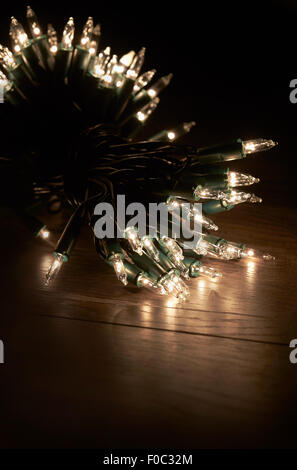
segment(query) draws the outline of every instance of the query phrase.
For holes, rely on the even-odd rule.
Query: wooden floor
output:
[[[128,447],[210,448],[215,447],[297,447],[296,406],[297,366],[289,363],[289,341],[297,336],[297,305],[296,272],[297,229],[295,203],[288,199],[288,191],[275,160],[270,160],[273,169],[265,183],[265,169],[268,155],[239,166],[264,179],[254,191],[264,197],[263,205],[242,204],[229,213],[219,215],[214,219],[221,228],[220,234],[229,240],[242,241],[277,256],[276,262],[264,264],[249,262],[209,262],[223,273],[223,278],[216,283],[201,278],[190,282],[191,297],[185,304],[177,305],[172,299],[159,297],[143,289],[126,288],[117,282],[110,268],[97,258],[87,228],[83,233],[69,263],[65,265],[55,283],[48,289],[41,282],[51,259],[49,246],[35,239],[6,211],[1,218],[1,301],[0,336],[5,346],[5,364],[0,365],[0,427],[1,447]],[[48,219],[49,226],[53,228],[55,220]]]

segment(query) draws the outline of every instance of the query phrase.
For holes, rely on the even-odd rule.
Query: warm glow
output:
[[[151,98],[154,98],[156,95],[156,91],[154,89],[150,89],[149,88],[148,93]]]
[[[143,114],[145,113],[139,112],[137,114],[137,119],[140,121],[144,121],[146,116]]]
[[[41,234],[41,236],[45,239],[47,239],[49,236],[49,231],[45,230],[43,230]]]

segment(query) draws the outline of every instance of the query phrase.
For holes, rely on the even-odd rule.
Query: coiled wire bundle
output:
[[[259,182],[253,176],[231,171],[216,164],[245,157],[249,154],[276,146],[272,140],[258,139],[247,141],[237,139],[232,142],[204,148],[177,144],[177,139],[190,131],[195,122],[183,123],[172,129],[164,129],[145,141],[137,141],[137,135],[158,106],[160,93],[171,82],[172,74],[160,78],[151,84],[156,70],[142,72],[145,55],[145,47],[136,53],[132,50],[119,59],[108,47],[98,53],[101,33],[101,28],[89,17],[83,29],[79,43],[74,46],[74,21],[71,17],[66,24],[60,42],[52,25],[48,25],[47,34],[43,34],[34,11],[27,7],[28,34],[20,23],[12,16],[10,31],[12,50],[0,45],[0,83],[4,91],[4,106],[0,106],[5,127],[2,133],[1,170],[1,196],[3,203],[11,205],[24,222],[36,235],[46,239],[50,235],[45,225],[33,216],[31,209],[37,201],[45,205],[51,210],[67,205],[72,208],[72,214],[55,248],[53,262],[46,276],[47,285],[56,276],[64,262],[68,261],[83,224],[87,223],[94,232],[95,247],[99,256],[112,266],[118,279],[124,284],[132,283],[140,287],[147,287],[157,293],[173,295],[182,301],[188,296],[188,289],[185,283],[191,277],[203,276],[218,277],[219,273],[203,261],[208,256],[225,260],[245,258],[272,259],[270,255],[258,253],[244,244],[227,241],[210,233],[219,229],[207,215],[232,209],[235,205],[244,202],[262,202],[255,194],[234,189]],[[117,203],[118,195],[124,195],[127,202],[140,201],[146,209],[146,233],[140,233],[138,225],[129,222],[120,228]],[[114,237],[97,237],[98,214],[97,206],[101,203],[109,203],[114,210],[110,222],[113,226]],[[183,236],[176,237],[173,230],[174,223],[184,219],[191,225],[198,221],[200,225],[197,242],[194,246]],[[169,212],[168,233],[164,233],[158,221],[152,228],[148,212],[151,204],[163,202]],[[202,211],[197,208],[197,202],[202,203]]]

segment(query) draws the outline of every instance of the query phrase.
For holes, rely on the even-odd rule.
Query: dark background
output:
[[[61,35],[63,27],[69,16],[74,17],[78,39],[84,22],[89,14],[102,25],[101,47],[111,46],[113,52],[121,55],[131,49],[138,49],[143,46],[147,47],[146,61],[143,70],[157,68],[158,77],[173,71],[174,77],[169,88],[162,93],[162,101],[147,128],[148,134],[164,127],[171,127],[180,122],[195,120],[198,125],[187,138],[187,142],[205,145],[239,137],[244,138],[265,137],[274,139],[280,143],[279,151],[268,157],[272,166],[282,160],[281,176],[288,180],[288,199],[294,197],[296,191],[290,192],[289,186],[294,183],[294,174],[291,180],[292,170],[295,166],[295,150],[297,143],[295,132],[295,122],[297,107],[289,102],[289,82],[297,76],[296,53],[296,36],[297,2],[292,0],[248,2],[202,2],[132,1],[85,2],[50,1],[31,3],[45,31],[47,22],[51,22]],[[25,2],[13,2],[1,5],[1,42],[8,43],[9,17],[13,15],[25,24]]]
[[[160,126],[160,120],[172,125],[179,121],[195,119],[198,123],[193,140],[199,144],[205,144],[231,136],[254,137],[259,135],[275,137],[285,143],[294,127],[293,119],[295,108],[289,101],[289,82],[296,76],[296,34],[297,2],[288,0],[263,2],[169,2],[165,1],[111,2],[71,2],[55,1],[31,3],[45,31],[47,22],[51,22],[60,35],[69,16],[74,16],[77,38],[88,15],[92,15],[95,22],[100,22],[102,26],[101,47],[111,46],[113,52],[121,55],[132,48],[136,50],[143,46],[148,47],[144,69],[157,68],[159,76],[173,71],[175,77],[170,86],[162,96],[162,105],[155,115],[156,126]],[[9,46],[8,35],[11,14],[25,24],[25,2],[6,2],[1,7],[1,41]]]
[[[290,103],[289,98],[290,91],[289,84],[292,79],[297,78],[297,61],[296,52],[297,36],[296,32],[297,18],[297,2],[289,1],[251,2],[192,2],[187,1],[169,2],[150,2],[146,1],[122,2],[113,1],[97,2],[93,4],[86,2],[77,3],[64,1],[30,2],[45,30],[47,22],[51,22],[60,34],[69,16],[74,16],[78,38],[84,23],[89,15],[102,24],[102,36],[101,47],[111,46],[113,52],[120,56],[131,49],[138,49],[143,46],[148,47],[144,71],[156,67],[159,77],[173,71],[174,78],[169,87],[162,93],[160,105],[147,127],[147,134],[151,134],[163,128],[168,128],[184,121],[197,120],[197,126],[183,141],[203,146],[240,137],[244,139],[260,137],[271,138],[279,143],[279,148],[270,152],[257,155],[248,161],[236,162],[236,168],[243,168],[256,176],[261,176],[261,182],[255,189],[256,194],[265,194],[263,206],[258,214],[259,232],[254,224],[249,232],[251,241],[254,235],[257,244],[257,237],[265,244],[268,238],[267,231],[261,231],[262,214],[265,219],[265,207],[277,207],[275,218],[268,227],[273,226],[275,247],[288,245],[286,260],[296,260],[295,252],[291,250],[290,243],[295,243],[296,229],[288,230],[289,236],[278,241],[277,234],[279,220],[282,216],[282,208],[288,206],[290,210],[296,208],[296,150],[297,146],[296,123],[297,104]],[[7,285],[7,304],[5,314],[11,310],[12,318],[3,320],[3,326],[7,321],[7,353],[10,359],[4,367],[9,378],[0,390],[5,390],[5,400],[4,423],[9,423],[9,432],[2,428],[4,446],[31,446],[37,442],[39,446],[78,446],[100,446],[100,422],[98,418],[97,395],[102,399],[101,407],[104,411],[109,393],[98,388],[97,375],[101,374],[111,391],[114,387],[108,371],[108,367],[104,368],[105,354],[114,356],[115,376],[120,377],[124,374],[123,382],[128,386],[124,389],[115,390],[111,395],[115,400],[110,407],[111,423],[105,434],[105,444],[115,442],[116,446],[131,444],[128,436],[133,436],[141,447],[146,445],[146,431],[148,438],[148,444],[159,442],[170,447],[172,443],[180,443],[185,447],[189,441],[192,447],[196,444],[193,425],[190,414],[192,408],[199,407],[199,403],[187,403],[185,398],[185,406],[188,413],[186,420],[183,415],[176,429],[172,426],[171,413],[174,406],[175,393],[169,399],[173,399],[169,408],[165,399],[157,402],[164,413],[150,419],[150,407],[146,410],[139,399],[142,393],[147,398],[147,388],[136,387],[135,398],[133,394],[134,384],[142,374],[144,382],[151,378],[138,360],[138,356],[144,355],[143,363],[149,368],[151,358],[150,353],[151,349],[158,356],[158,342],[154,347],[152,337],[143,335],[144,347],[140,346],[133,357],[133,342],[137,335],[137,328],[126,329],[131,332],[126,337],[117,332],[116,328],[111,330],[110,339],[108,329],[102,327],[102,344],[98,346],[100,354],[95,365],[87,360],[77,365],[77,381],[71,377],[76,365],[71,363],[73,355],[65,356],[65,348],[70,350],[75,342],[62,331],[58,329],[53,321],[53,353],[57,358],[57,362],[52,362],[51,352],[42,353],[43,341],[47,334],[39,327],[40,319],[32,321],[30,307],[34,313],[39,309],[42,315],[43,309],[55,312],[55,303],[53,299],[44,301],[42,295],[37,304],[29,299],[31,294],[30,287],[38,285],[40,274],[39,266],[36,261],[42,249],[39,245],[32,256],[34,260],[31,265],[30,251],[25,252],[21,247],[23,232],[16,236],[20,246],[9,248],[10,234],[16,231],[7,221],[6,232],[0,236],[8,243],[2,246],[4,253],[11,249],[11,268],[7,268],[6,262],[2,263],[1,286]],[[238,437],[232,427],[234,422],[231,418],[226,434],[226,439],[224,443],[224,429],[225,421],[215,416],[217,408],[214,408],[214,415],[210,421],[208,416],[202,416],[201,422],[197,422],[200,432],[198,446],[214,447],[226,446],[249,447],[250,440],[253,446],[257,446],[257,438],[263,444],[277,446],[281,440],[281,446],[286,446],[286,437],[282,437],[281,426],[289,432],[294,429],[295,410],[289,425],[291,415],[290,402],[283,399],[287,394],[294,398],[294,389],[282,379],[283,363],[276,370],[270,382],[265,380],[269,373],[269,364],[278,361],[280,355],[264,345],[262,349],[267,329],[263,329],[264,339],[257,342],[257,331],[255,334],[256,340],[249,340],[249,322],[245,332],[234,322],[236,334],[246,334],[248,338],[246,344],[251,341],[251,351],[259,346],[259,353],[250,356],[242,366],[243,353],[228,347],[218,348],[217,354],[222,353],[222,367],[224,367],[224,354],[239,360],[232,365],[234,385],[231,380],[226,386],[226,390],[236,390],[237,377],[244,377],[244,369],[263,358],[263,371],[261,362],[259,369],[259,378],[251,374],[251,382],[263,382],[258,395],[251,394],[251,403],[254,399],[256,411],[259,402],[259,413],[263,403],[269,403],[270,388],[277,389],[279,383],[283,383],[281,398],[275,409],[271,408],[271,415],[275,412],[281,415],[280,421],[275,421],[276,426],[273,432],[273,437],[270,436],[270,420],[267,421],[267,428],[257,427],[258,420],[251,415],[251,422],[239,428]],[[274,293],[275,305],[281,297],[284,304],[288,289],[294,290],[295,267],[292,271],[292,278],[288,272],[290,266],[284,267],[282,279],[277,267],[268,282],[268,287],[263,283],[267,291],[275,286]],[[25,2],[6,2],[1,8],[1,28],[0,35],[1,43],[8,44],[9,17],[12,15],[25,24]],[[32,334],[32,348],[29,343],[24,353],[24,371],[22,376],[19,370],[20,357],[14,351],[14,344],[9,334],[24,324],[24,336],[30,329],[31,321],[35,329]],[[81,258],[83,251],[77,249],[79,262],[73,264],[73,273],[68,271],[69,280],[62,279],[66,286],[66,292],[71,292],[74,284],[84,286],[84,262],[87,267],[89,262],[88,254]],[[14,295],[14,289],[11,280],[17,279],[19,286],[27,286],[27,291],[25,299],[27,303],[20,305]],[[129,352],[124,353],[131,359],[131,369],[138,365],[134,376],[130,372],[125,375],[126,363],[121,367],[120,356],[126,345]],[[74,323],[77,335],[82,345],[88,343],[89,337],[85,331],[87,322],[79,324]],[[188,346],[183,336],[180,350],[185,352],[185,357],[189,364],[195,355],[195,350]],[[245,218],[250,216],[247,208],[238,211],[240,223],[238,229],[244,240]],[[84,306],[73,301],[68,306],[70,313],[78,311],[77,315],[85,315]],[[258,307],[257,314],[261,310],[259,297],[255,298],[248,307],[242,306],[243,313],[251,313],[253,302]],[[84,383],[80,383],[81,378],[88,384],[93,373],[95,383],[99,391],[84,388]],[[180,363],[174,353],[172,362],[177,363],[176,377],[178,382],[179,372],[185,367],[182,356]],[[35,380],[42,393],[38,396],[31,397],[31,385],[34,389]],[[287,336],[281,343],[287,367]],[[210,398],[217,385],[215,376],[210,381]],[[82,428],[75,420],[72,413],[73,407],[82,420]],[[107,294],[110,289],[111,276],[107,273],[105,279]],[[270,322],[269,313],[263,304],[263,316],[267,315],[267,327],[269,332]],[[62,299],[56,309],[63,313],[67,311]],[[215,403],[219,408],[220,399],[224,404],[225,388]],[[138,419],[139,415],[146,420],[147,428],[143,429]],[[74,401],[67,402],[72,384],[74,392]],[[131,307],[131,316],[137,320],[139,312]],[[195,369],[193,369],[193,395],[196,390]],[[121,417],[128,422],[129,433],[125,439],[126,423],[121,421]],[[296,431],[288,445],[296,445]],[[23,413],[26,418],[19,425],[18,416]],[[221,431],[216,436],[213,432],[217,423]],[[19,259],[22,266],[26,266],[28,274],[18,267]],[[34,361],[32,368],[28,357],[36,358],[37,368]],[[44,353],[50,369],[46,371],[44,364]],[[296,337],[297,332],[292,327],[290,331],[291,337]],[[58,299],[65,295],[57,286]],[[113,334],[117,339],[119,348],[112,342]],[[89,409],[95,413],[94,422],[89,415]],[[94,337],[92,347],[97,348],[97,337]],[[134,427],[138,421],[139,440]],[[53,377],[52,389],[48,387],[48,381]],[[24,243],[30,247],[29,234]],[[203,368],[203,359],[195,366]],[[155,421],[159,426],[160,442],[158,431],[154,426]],[[161,369],[159,380],[162,384],[163,371]],[[14,313],[20,326],[15,326]],[[103,304],[103,310],[107,311],[108,304]],[[175,349],[168,344],[169,353]],[[152,393],[159,388],[153,384]],[[117,392],[121,397],[117,406]],[[14,387],[14,383],[20,384],[19,389]],[[267,431],[267,441],[265,441],[265,433],[263,429]],[[270,282],[273,276],[277,283]],[[126,406],[121,407],[121,398]],[[282,314],[282,303],[278,309]],[[167,401],[167,390],[163,391]],[[208,364],[205,370],[207,380]],[[91,396],[90,408],[87,403]],[[274,184],[278,179],[282,184]],[[246,421],[249,414],[248,410],[245,416]],[[283,226],[287,229],[287,225],[283,221]],[[175,391],[181,385],[177,383]],[[106,340],[103,335],[107,331]],[[114,318],[111,312],[109,318]],[[63,366],[58,366],[60,360]],[[23,401],[23,391],[26,396]],[[112,425],[118,422],[118,427]],[[28,315],[28,322],[24,315]],[[118,417],[116,410],[120,410]],[[39,422],[35,429],[35,422]],[[213,403],[210,399],[210,408]],[[202,345],[204,340],[202,332]],[[27,338],[31,341],[29,333]],[[243,391],[239,385],[238,390]],[[156,420],[160,415],[160,421]],[[250,212],[254,211],[252,206]]]

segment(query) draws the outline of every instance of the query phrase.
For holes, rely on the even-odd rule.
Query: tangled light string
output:
[[[104,239],[94,238],[97,253],[113,268],[118,279],[125,285],[132,283],[140,287],[146,287],[158,293],[174,295],[178,300],[184,300],[189,292],[185,283],[190,277],[205,276],[213,278],[221,276],[216,270],[202,261],[206,257],[228,260],[244,258],[269,259],[274,258],[247,247],[242,243],[232,242],[208,233],[219,229],[207,215],[232,209],[235,205],[245,202],[262,202],[256,195],[233,188],[251,185],[258,182],[258,178],[229,170],[215,164],[245,157],[249,154],[270,149],[276,145],[272,140],[258,139],[246,141],[241,140],[205,148],[175,144],[177,139],[190,131],[195,122],[179,124],[176,128],[163,130],[145,141],[133,141],[159,103],[159,95],[172,79],[171,73],[150,84],[157,71],[150,70],[140,74],[144,62],[145,48],[136,53],[132,50],[119,59],[108,47],[98,53],[101,31],[100,24],[94,27],[92,17],[88,18],[78,44],[73,46],[75,28],[73,17],[69,19],[64,29],[60,43],[52,25],[48,25],[47,34],[43,34],[35,14],[31,8],[27,6],[27,20],[31,38],[20,23],[12,16],[10,30],[12,51],[0,44],[0,84],[4,90],[3,121],[1,167],[1,197],[4,202],[12,206],[27,226],[39,237],[50,239],[50,233],[46,226],[31,214],[37,203],[46,204],[50,210],[57,206],[67,205],[72,208],[72,214],[55,248],[53,262],[46,276],[47,285],[56,276],[64,262],[68,260],[82,225],[87,222],[93,231],[96,220],[93,208],[100,202],[110,202],[114,208],[117,194],[125,194],[129,201],[140,200],[147,208],[150,201],[165,201],[170,213],[182,208],[181,214],[189,221],[199,220],[203,226],[197,246],[190,248],[184,238],[175,239],[162,235],[159,229],[156,239],[149,236],[139,237],[136,227],[125,228],[124,238]],[[203,203],[202,214],[195,209],[195,200]]]

